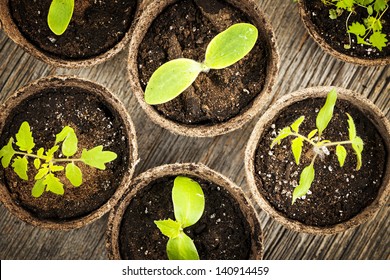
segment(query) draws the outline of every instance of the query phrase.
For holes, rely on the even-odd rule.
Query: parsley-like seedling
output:
[[[166,249],[169,260],[199,260],[199,256],[193,240],[185,234],[184,229],[195,224],[201,217],[204,211],[205,203],[204,194],[200,185],[195,181],[187,177],[179,176],[174,179],[174,185],[172,191],[172,198],[174,210],[175,221],[171,219],[155,221],[154,222],[163,234],[169,238]]]
[[[344,49],[350,49],[352,43],[351,34],[355,35],[357,39],[357,44],[373,46],[382,52],[382,48],[387,46],[388,39],[387,38],[387,34],[382,33],[382,17],[389,8],[388,3],[389,0],[321,0],[325,5],[335,7],[329,10],[329,16],[332,20],[338,18],[342,13],[347,12],[349,13],[346,21],[346,27],[349,38],[349,44],[344,45]],[[358,6],[365,9],[367,13],[367,17],[363,18],[363,22],[349,22],[350,17],[355,11]]]
[[[256,43],[258,35],[258,31],[256,27],[247,23],[240,23],[233,25],[213,38],[207,47],[204,62],[198,62],[194,60],[185,58],[174,59],[160,66],[152,75],[147,85],[145,92],[145,102],[151,105],[155,105],[165,103],[173,99],[179,95],[193,83],[201,72],[207,72],[211,69],[221,69],[232,65],[240,60],[249,53]]]
[[[105,170],[105,164],[112,161],[117,158],[117,154],[110,151],[103,151],[103,146],[98,146],[89,150],[83,149],[82,153],[80,158],[71,158],[78,150],[78,140],[73,128],[66,126],[56,136],[54,145],[46,151],[41,147],[34,154],[33,151],[35,144],[29,123],[25,121],[22,123],[18,132],[15,136],[16,142],[12,136],[7,143],[0,151],[1,164],[5,168],[9,167],[13,158],[12,167],[17,175],[24,180],[29,180],[27,172],[29,168],[28,158],[33,159],[33,165],[38,171],[34,178],[35,182],[32,192],[32,196],[36,197],[40,197],[45,190],[60,195],[64,195],[64,185],[56,175],[56,172],[65,170],[65,176],[74,187],[79,187],[83,181],[81,169],[75,164],[80,162],[101,170]],[[55,158],[54,154],[60,149],[60,145],[62,154],[67,158]],[[14,143],[19,148],[14,150]],[[65,167],[62,164],[67,163]]]
[[[325,104],[320,110],[316,118],[316,129],[313,130],[306,136],[299,133],[299,128],[305,118],[304,116],[299,117],[293,124],[280,130],[280,131],[276,138],[272,141],[271,148],[273,148],[276,144],[280,144],[282,140],[288,137],[295,137],[291,142],[291,148],[296,164],[299,165],[304,142],[312,145],[313,153],[314,155],[309,166],[305,167],[300,175],[299,185],[293,190],[292,204],[294,204],[297,198],[299,198],[307,194],[315,177],[315,172],[314,165],[315,161],[318,157],[322,158],[330,154],[329,147],[336,146],[335,152],[339,161],[340,167],[343,167],[347,155],[347,151],[343,145],[351,145],[357,157],[357,163],[356,170],[360,169],[362,165],[363,140],[356,134],[356,129],[355,124],[351,116],[347,112],[349,138],[348,140],[336,142],[332,142],[323,138],[323,132],[327,127],[333,116],[333,112],[337,97],[337,92],[333,89],[328,93]]]
[[[50,29],[54,34],[58,35],[62,35],[66,30],[69,24],[73,14],[74,8],[74,0],[52,0],[49,10],[47,19],[48,25]]]

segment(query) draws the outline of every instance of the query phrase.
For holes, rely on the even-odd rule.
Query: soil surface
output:
[[[82,163],[76,163],[82,171],[83,177],[83,184],[79,187],[73,187],[64,175],[64,171],[57,172],[56,174],[64,185],[65,192],[62,196],[45,191],[40,198],[32,197],[31,192],[34,182],[34,177],[37,172],[33,165],[33,161],[29,159],[29,181],[24,181],[17,176],[11,167],[6,169],[0,168],[0,178],[8,187],[14,201],[38,218],[56,221],[61,221],[75,219],[86,215],[102,206],[114,193],[119,185],[127,169],[129,160],[129,147],[125,140],[127,136],[125,127],[121,119],[107,103],[83,89],[72,87],[61,87],[54,89],[47,89],[34,96],[29,98],[13,111],[7,119],[6,124],[0,139],[1,148],[7,143],[10,137],[14,137],[23,121],[28,121],[31,127],[33,137],[36,145],[32,152],[36,152],[38,148],[43,147],[47,150],[53,146],[55,141],[55,135],[59,133],[64,126],[68,125],[74,128],[79,141],[78,151],[73,157],[80,158],[82,149],[90,149],[99,145],[103,145],[103,150],[108,150],[117,153],[118,158],[106,165],[106,170],[100,170],[87,166]],[[55,155],[58,159],[61,153],[59,150]]]
[[[135,13],[137,5],[137,0],[91,0],[75,1],[75,7],[72,19],[66,31],[60,36],[55,35],[49,28],[47,22],[47,17],[50,5],[53,0],[41,0],[37,1],[27,0],[10,0],[9,2],[11,15],[22,34],[33,44],[47,54],[64,59],[85,59],[100,55],[115,46],[125,35],[132,23]]]
[[[205,210],[200,220],[194,225],[185,229],[185,233],[193,239],[201,259],[248,259],[251,251],[251,240],[250,227],[240,209],[238,204],[226,190],[214,184],[198,178],[194,178],[201,186],[205,195]],[[168,238],[161,233],[154,223],[154,220],[166,219],[170,218],[174,220],[171,192],[176,175],[155,180],[146,187],[133,198],[125,212],[120,229],[119,243],[121,258],[126,259],[167,259],[166,248]]]
[[[307,142],[304,143],[300,166],[296,165],[291,149],[290,141],[295,138],[290,137],[281,141],[281,145],[276,145],[271,151],[270,146],[272,141],[276,136],[279,130],[290,125],[303,114],[306,118],[300,127],[300,133],[306,135],[315,128],[315,120],[319,110],[326,100],[318,98],[299,102],[283,110],[278,117],[265,131],[259,142],[255,157],[255,175],[259,191],[278,211],[290,218],[311,226],[331,226],[347,220],[358,214],[374,200],[382,183],[386,162],[387,153],[384,142],[376,128],[358,108],[345,101],[338,100],[334,112],[334,116],[323,134],[323,139],[334,141],[348,140],[348,128],[346,112],[350,114],[354,120],[356,125],[357,135],[361,137],[364,142],[364,149],[362,155],[363,166],[360,170],[356,171],[356,157],[350,145],[344,145],[348,153],[344,166],[340,167],[333,147],[329,147],[330,155],[324,156],[324,160],[317,158],[315,162],[315,178],[307,196],[298,200],[291,206],[293,188],[299,184],[299,177],[304,167],[310,164],[313,154],[311,147]]]
[[[203,62],[207,45],[217,34],[223,31],[233,24],[241,22],[254,22],[248,16],[236,8],[223,1],[185,0],[167,7],[154,21],[140,46],[138,53],[138,67],[141,85],[144,90],[153,72],[162,64],[172,59],[184,57]],[[224,122],[243,112],[250,106],[252,101],[262,91],[265,81],[269,51],[260,39],[263,35],[260,35],[254,48],[245,58],[230,67],[220,70],[211,70],[207,74],[201,73],[193,85],[178,97],[171,101],[154,107],[167,118],[182,124],[212,124]]]
[[[320,0],[303,0],[303,3],[310,19],[316,28],[317,33],[321,34],[326,42],[336,50],[342,53],[350,56],[371,59],[386,57],[390,57],[390,46],[389,44],[380,51],[376,48],[371,46],[358,45],[356,36],[352,34],[351,35],[352,40],[351,49],[348,50],[344,48],[344,44],[349,44],[349,39],[346,24],[349,13],[345,11],[338,18],[333,20],[329,18],[329,10],[334,8],[334,6],[326,5]],[[348,21],[350,24],[354,22],[359,22],[363,24],[363,19],[368,17],[367,10],[361,7],[357,7],[354,13],[352,13]],[[383,26],[382,34],[387,34],[389,38],[390,30],[390,13],[388,10],[383,16],[381,22]]]

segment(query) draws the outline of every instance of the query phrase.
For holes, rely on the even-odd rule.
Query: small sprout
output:
[[[179,176],[174,179],[174,185],[172,191],[172,197],[174,209],[175,221],[170,219],[155,221],[154,222],[163,234],[169,238],[166,249],[169,260],[199,260],[199,256],[193,240],[184,233],[184,229],[197,223],[203,214],[205,205],[204,194],[199,184],[195,181],[187,177]]]
[[[352,44],[351,34],[355,35],[357,39],[357,44],[362,45],[367,45],[375,47],[380,51],[387,46],[388,39],[386,33],[382,33],[382,18],[389,8],[388,4],[388,0],[320,0],[327,6],[335,7],[329,10],[329,17],[332,19],[336,19],[345,11],[349,13],[345,23],[348,36],[349,36],[349,43],[344,45],[344,49],[350,49]],[[358,7],[366,9],[367,15],[362,22],[349,22],[350,17],[354,12],[355,14]]]
[[[322,133],[327,127],[333,116],[334,107],[337,99],[337,92],[333,88],[328,94],[324,105],[317,114],[316,121],[316,129],[312,130],[307,136],[307,137],[299,133],[299,127],[305,119],[304,115],[299,118],[292,124],[288,127],[282,128],[271,144],[271,149],[277,144],[281,144],[282,140],[288,137],[295,137],[291,142],[291,148],[296,164],[299,166],[304,142],[311,144],[313,148],[314,155],[312,159],[311,164],[305,167],[300,175],[299,185],[294,189],[292,203],[294,204],[297,198],[305,196],[308,192],[315,177],[315,171],[314,164],[317,157],[323,158],[331,153],[327,147],[336,146],[336,154],[340,167],[343,167],[347,156],[347,151],[343,145],[351,145],[356,155],[357,161],[356,171],[360,169],[362,165],[362,153],[364,144],[362,139],[357,136],[355,124],[351,116],[347,112],[347,116],[349,139],[344,141],[334,142],[324,139],[322,139]],[[318,133],[317,137],[314,136]]]
[[[62,35],[66,30],[71,20],[73,14],[74,8],[74,0],[52,0],[49,10],[47,19],[48,25],[50,29],[54,34],[58,35]]]
[[[74,130],[70,126],[65,126],[60,133],[57,134],[54,146],[46,151],[40,147],[34,155],[33,150],[35,145],[29,123],[25,121],[21,125],[18,132],[15,136],[16,140],[15,144],[19,150],[14,150],[14,139],[11,137],[7,144],[0,151],[0,156],[3,168],[9,167],[13,158],[12,167],[17,175],[22,179],[28,181],[28,158],[32,158],[34,167],[38,171],[34,177],[35,183],[32,192],[32,197],[40,197],[46,190],[59,195],[64,195],[64,185],[54,173],[65,170],[65,176],[74,187],[78,187],[83,183],[81,170],[76,164],[76,162],[81,162],[87,165],[103,170],[105,169],[105,164],[112,161],[117,157],[116,153],[109,151],[103,151],[103,146],[98,146],[89,150],[84,149],[80,158],[71,158],[78,150],[78,140]],[[62,153],[67,159],[54,158],[55,153],[60,149],[60,144]],[[65,167],[59,164],[68,162]]]
[[[148,104],[153,105],[161,104],[169,101],[177,97],[193,83],[201,72],[207,72],[211,69],[221,69],[232,65],[240,60],[249,53],[256,43],[258,35],[258,31],[256,27],[247,23],[241,23],[233,25],[213,38],[207,47],[204,62],[198,62],[190,59],[182,58],[169,61],[158,68],[151,77],[145,90],[145,100]]]

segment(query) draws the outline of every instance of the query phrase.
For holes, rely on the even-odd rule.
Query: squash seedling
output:
[[[386,38],[388,34],[382,33],[382,18],[389,8],[388,4],[388,0],[321,0],[325,5],[334,7],[329,10],[329,17],[332,19],[336,19],[345,12],[348,13],[346,21],[346,27],[349,38],[349,44],[344,45],[344,49],[350,49],[352,43],[351,34],[355,35],[357,39],[357,44],[367,45],[375,47],[382,52],[382,48],[387,46],[388,39]],[[358,7],[365,9],[367,13],[367,17],[363,18],[361,23],[356,21],[351,23],[349,21],[351,15],[355,12]]]
[[[25,121],[21,125],[17,134],[15,135],[16,143],[12,136],[6,145],[0,151],[1,164],[5,168],[9,167],[13,158],[12,167],[17,175],[24,180],[29,180],[28,175],[29,163],[28,158],[34,159],[32,164],[38,171],[34,177],[35,183],[32,192],[32,197],[40,197],[45,190],[60,195],[64,195],[64,185],[55,174],[65,169],[65,176],[74,187],[79,187],[83,181],[81,169],[76,165],[77,161],[101,170],[105,170],[105,164],[112,161],[117,158],[117,154],[110,151],[103,151],[103,146],[98,146],[89,150],[83,149],[82,153],[80,158],[71,158],[78,150],[78,140],[73,128],[66,126],[56,136],[54,145],[46,151],[42,148],[39,148],[36,153],[32,153],[35,145],[29,123]],[[60,148],[61,142],[61,153],[67,158],[55,158],[54,155]],[[17,147],[17,150],[14,149],[14,143]],[[61,163],[67,163],[65,167]]]
[[[74,0],[53,0],[51,3],[48,14],[47,21],[49,27],[52,32],[57,35],[62,35],[66,30],[71,20],[73,14],[74,8]]]
[[[337,92],[333,89],[328,93],[325,104],[320,110],[316,118],[316,129],[313,130],[306,136],[299,133],[299,128],[306,116],[301,116],[289,126],[281,129],[276,138],[272,141],[271,150],[276,144],[280,144],[282,140],[288,137],[295,137],[291,142],[291,148],[296,164],[299,165],[304,141],[312,146],[314,156],[313,156],[310,164],[304,168],[300,175],[299,185],[293,190],[292,204],[294,204],[296,199],[306,195],[310,188],[315,176],[315,172],[314,165],[315,161],[318,157],[322,158],[330,154],[329,147],[336,146],[335,152],[341,168],[343,166],[347,155],[347,151],[344,146],[347,145],[351,145],[357,157],[357,163],[356,170],[360,169],[362,165],[362,153],[364,144],[362,139],[356,134],[356,129],[355,124],[351,116],[347,112],[347,116],[349,139],[344,141],[332,142],[323,138],[323,132],[327,127],[333,116],[333,112],[337,97]]]
[[[161,232],[169,238],[166,249],[169,260],[199,260],[199,256],[193,240],[185,234],[184,229],[197,223],[204,211],[205,203],[204,194],[199,184],[195,181],[187,177],[179,176],[174,179],[174,185],[172,191],[172,198],[174,209],[175,221],[171,219],[154,221],[154,222]]]
[[[207,73],[210,69],[222,69],[232,65],[240,60],[249,53],[256,43],[258,35],[258,31],[256,27],[247,23],[239,23],[233,25],[213,38],[207,47],[204,62],[198,62],[194,60],[185,58],[174,59],[160,66],[152,75],[145,90],[145,102],[151,105],[155,105],[165,103],[175,98],[179,95],[193,83],[201,72]]]

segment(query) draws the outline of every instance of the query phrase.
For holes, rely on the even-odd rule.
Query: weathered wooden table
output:
[[[246,185],[243,159],[246,143],[258,117],[238,131],[223,136],[206,139],[189,138],[174,135],[151,122],[143,111],[130,91],[126,68],[127,50],[122,52],[109,61],[94,67],[76,70],[59,69],[44,64],[23,51],[0,30],[0,101],[2,102],[17,89],[35,79],[55,74],[67,74],[75,75],[99,82],[118,95],[128,109],[135,124],[138,138],[139,152],[141,160],[136,169],[136,175],[148,169],[162,164],[178,162],[201,162],[229,177],[246,191]],[[279,75],[274,90],[274,100],[287,93],[310,86],[325,85],[345,87],[360,93],[372,101],[390,118],[390,66],[382,67],[362,67],[344,63],[324,53],[316,43],[309,37],[300,20],[296,5],[290,0],[262,0],[258,3],[268,16],[276,34],[281,59]],[[299,233],[288,230],[277,223],[257,207],[257,211],[262,223],[265,241],[265,259],[390,259],[390,212],[388,203],[372,221],[344,233],[328,236],[317,236]],[[86,227],[66,232],[59,232],[35,228],[20,221],[11,215],[4,206],[0,204],[0,259],[106,259],[105,234],[107,215]]]

